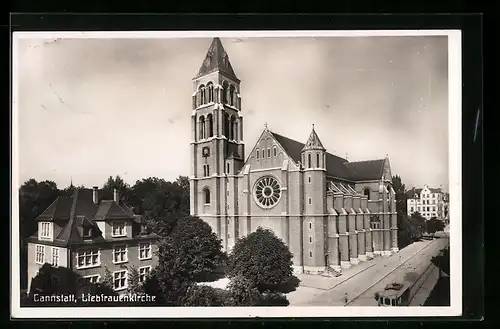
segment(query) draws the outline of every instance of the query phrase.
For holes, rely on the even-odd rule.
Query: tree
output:
[[[143,215],[147,218],[152,217],[152,218],[157,217],[158,214],[146,214],[145,211],[150,211],[154,208],[153,203],[149,198],[160,190],[161,190],[163,185],[167,183],[163,179],[159,179],[155,177],[151,177],[140,180],[137,180],[135,184],[132,186],[131,191],[130,203],[136,213]],[[144,209],[147,203],[150,209]]]
[[[128,184],[124,182],[124,180],[118,175],[114,178],[111,176],[108,178],[101,191],[99,197],[100,200],[113,200],[114,196],[114,190],[117,189],[120,195],[120,199],[128,203],[129,198],[130,198],[132,193],[130,188]]]
[[[166,305],[183,305],[188,290],[197,282],[206,281],[213,271],[224,263],[225,259],[220,239],[213,233],[209,225],[198,217],[186,216],[177,220],[169,235],[159,241],[157,253],[159,264],[152,272],[150,279],[146,280],[145,291],[149,294],[161,295],[157,299]]]
[[[427,232],[433,236],[434,236],[435,232],[442,231],[443,231],[444,227],[444,224],[442,220],[440,220],[436,217],[433,217],[426,221],[426,225]]]
[[[189,182],[187,177],[181,176],[174,182],[170,182],[154,177],[147,178],[136,182],[132,189],[132,193],[130,201],[135,213],[143,215],[149,224],[151,228],[161,236],[167,236],[173,224],[179,218],[189,215]]]
[[[399,249],[401,249],[412,243],[416,235],[415,233],[415,229],[412,224],[408,219],[407,210],[407,196],[405,188],[405,184],[403,184],[401,177],[397,175],[392,177],[392,182],[393,188],[395,192],[396,204],[397,219],[398,231],[398,245]]]
[[[292,260],[293,256],[286,245],[268,229],[264,229],[259,227],[256,231],[238,240],[229,256],[226,274],[231,280],[230,290],[237,301],[246,301],[250,300],[246,296],[249,292],[252,297],[251,289],[254,289],[261,294],[260,299],[265,295],[274,294],[273,299],[282,298],[277,296],[283,293],[287,293],[296,289],[299,282],[297,278],[293,276]],[[244,293],[244,296],[234,296],[235,293]]]
[[[448,275],[450,275],[450,250],[448,246],[447,248],[443,249],[439,255],[432,258],[431,260],[440,270],[440,278],[442,275],[441,271]]]
[[[181,197],[181,201],[179,205],[179,209],[181,212],[185,212],[189,215],[190,207],[190,185],[189,178],[186,176],[180,176],[176,179],[176,183],[180,188],[182,192]]]
[[[229,297],[227,292],[225,290],[203,285],[192,285],[187,291],[186,296],[183,302],[183,306],[203,306],[207,307],[214,306],[225,306],[225,301],[227,301]]]
[[[258,305],[261,298],[261,294],[255,285],[255,283],[241,275],[231,277],[231,280],[228,286],[229,297],[227,302],[228,306],[251,306]]]
[[[152,270],[150,275],[143,284],[144,291],[147,295],[156,296],[156,304],[163,306],[183,306],[188,291],[195,283],[176,272],[176,270],[168,267],[163,264],[160,257],[160,262],[158,266]]]
[[[436,223],[437,219],[437,218],[434,217],[426,221],[426,229],[427,233],[433,236],[435,234],[437,227]]]
[[[27,274],[28,251],[26,239],[35,233],[38,229],[38,225],[35,219],[52,203],[56,200],[60,193],[55,182],[51,181],[44,181],[38,182],[34,179],[29,179],[19,187],[19,218],[21,243],[19,249],[20,255],[19,259],[21,276],[20,280],[21,288],[26,288],[28,283]]]
[[[39,270],[37,275],[32,280],[29,294],[24,301],[26,304],[31,305],[34,303],[34,295],[44,296],[61,295],[65,296],[74,295],[79,298],[84,294],[113,296],[117,293],[108,287],[98,284],[94,284],[77,273],[68,268],[62,267],[54,267],[46,262]],[[59,301],[54,301],[55,305],[68,304],[72,304],[76,301],[67,301],[61,300]],[[77,303],[83,303],[83,300],[79,299],[78,298]]]
[[[107,266],[104,269],[104,275],[102,279],[100,281],[100,285],[104,287],[106,287],[110,289],[114,289],[114,279],[111,272]]]
[[[140,276],[138,271],[136,267],[132,266],[129,268],[128,283],[127,287],[128,286],[127,290],[129,294],[140,294],[143,292],[142,285],[140,281]]]
[[[194,282],[203,282],[215,270],[226,262],[226,256],[222,251],[222,246],[221,241],[212,230],[209,224],[197,217],[191,216],[186,216],[178,219],[169,236],[170,240],[176,245],[175,251],[176,255],[182,262],[181,268],[190,269],[188,275]]]
[[[392,186],[395,192],[396,204],[396,209],[398,216],[398,222],[405,216],[407,215],[407,198],[405,188],[405,184],[403,184],[401,177],[397,175],[396,175],[392,177]]]
[[[62,196],[66,196],[68,197],[72,196],[77,188],[77,187],[74,186],[72,182],[71,182],[69,186],[60,191],[60,195]]]
[[[52,203],[56,200],[60,193],[55,182],[51,181],[46,181],[38,182],[34,179],[28,179],[19,189],[19,203],[20,219],[22,219],[21,226],[21,234],[23,238],[27,238],[36,232],[38,228],[37,224],[34,220]]]
[[[258,306],[287,306],[291,303],[287,300],[286,296],[280,293],[272,292],[268,293],[263,293],[260,298],[258,304]]]

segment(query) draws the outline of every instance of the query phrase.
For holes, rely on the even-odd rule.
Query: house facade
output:
[[[392,187],[392,176],[388,157],[370,161],[352,162],[327,152],[313,126],[308,138],[304,135],[305,144],[284,136],[265,127],[247,156],[243,138],[243,114],[240,84],[220,40],[214,38],[199,72],[193,80],[191,127],[190,213],[206,221],[222,240],[224,249],[229,251],[238,239],[261,227],[270,229],[287,244],[293,255],[293,263],[297,272],[320,273],[331,268],[337,271],[378,255],[388,255],[398,251],[398,239],[395,192]]]
[[[57,267],[65,267],[70,269],[94,283],[98,283],[104,277],[106,267],[110,272],[113,278],[114,289],[118,292],[125,292],[128,286],[129,269],[134,266],[138,269],[141,282],[158,262],[155,253],[159,236],[154,233],[148,232],[144,221],[141,216],[135,215],[120,199],[119,193],[115,190],[114,195],[114,200],[99,200],[99,194],[98,187],[91,189],[77,189],[71,197],[59,197],[40,215],[35,219],[38,223],[38,232],[28,239],[28,292],[32,281],[45,262]]]
[[[448,209],[448,205],[444,194],[441,188],[431,188],[426,185],[422,188],[413,188],[407,192],[407,210],[408,216],[418,211],[427,221],[433,217],[443,220],[447,219]]]

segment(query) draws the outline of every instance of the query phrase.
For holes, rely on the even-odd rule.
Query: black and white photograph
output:
[[[12,170],[12,317],[19,318],[72,318],[156,318],[458,316],[462,313],[461,184],[461,35],[456,30],[374,31],[231,31],[139,32],[19,32],[13,33]]]

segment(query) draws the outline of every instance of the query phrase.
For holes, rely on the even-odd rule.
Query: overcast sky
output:
[[[389,154],[392,173],[400,175],[407,187],[427,185],[448,188],[448,52],[446,36],[382,37],[263,38],[221,39],[237,76],[241,80],[242,114],[244,118],[244,142],[249,152],[267,123],[271,130],[304,143],[307,139],[313,123],[322,142],[329,152],[354,161],[382,158]],[[30,178],[55,181],[60,188],[66,187],[72,178],[75,185],[102,185],[109,176],[121,175],[130,185],[139,179],[154,176],[171,181],[180,175],[189,175],[189,155],[192,79],[198,72],[212,39],[63,39],[59,40],[21,39],[18,45],[19,178],[21,183]]]

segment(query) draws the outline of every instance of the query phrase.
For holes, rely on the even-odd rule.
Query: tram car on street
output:
[[[411,284],[397,283],[391,283],[386,286],[385,289],[377,294],[377,298],[378,306],[409,306],[409,300]]]

